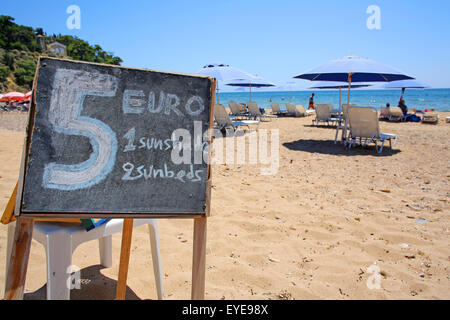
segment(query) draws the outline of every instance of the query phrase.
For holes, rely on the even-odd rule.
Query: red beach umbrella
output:
[[[25,99],[25,95],[23,93],[17,92],[10,92],[8,93],[3,95],[3,96],[0,101],[22,101]]]
[[[26,93],[25,96],[24,101],[29,101],[31,99],[32,91],[30,91]]]

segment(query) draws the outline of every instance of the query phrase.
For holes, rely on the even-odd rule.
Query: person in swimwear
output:
[[[315,110],[313,109],[315,109],[314,106],[314,93],[312,93],[312,95],[309,100],[309,103],[308,110],[311,109]]]

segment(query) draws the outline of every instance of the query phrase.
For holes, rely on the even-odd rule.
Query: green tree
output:
[[[4,82],[7,78],[11,72],[11,71],[8,66],[0,66],[0,82]]]
[[[16,79],[17,84],[21,86],[26,86],[27,88],[31,88],[33,81],[36,67],[36,63],[32,60],[22,60],[17,63],[17,67],[15,71],[14,70],[14,75]]]
[[[13,22],[15,18],[8,16],[0,15],[0,47],[7,49],[14,49],[34,51],[36,50],[37,44],[35,34],[33,28],[25,26],[18,25]]]

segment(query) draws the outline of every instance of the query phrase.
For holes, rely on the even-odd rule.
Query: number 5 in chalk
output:
[[[85,97],[89,95],[93,96],[114,97],[118,86],[118,79],[112,75],[69,69],[58,69],[55,74],[48,115],[50,123],[54,126],[54,131],[67,135],[75,135],[88,137],[93,150],[88,160],[77,164],[65,165],[52,162],[46,165],[43,177],[43,187],[62,190],[76,190],[90,187],[99,183],[111,172],[115,162],[117,150],[117,140],[115,134],[108,125],[99,120],[81,115]]]

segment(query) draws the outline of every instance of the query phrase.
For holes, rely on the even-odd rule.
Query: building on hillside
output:
[[[47,45],[47,50],[52,53],[59,56],[66,56],[67,54],[67,50],[66,46],[58,42],[54,42]]]
[[[46,40],[47,36],[43,35],[37,35],[37,45],[38,47],[41,51],[45,51],[46,47]]]

